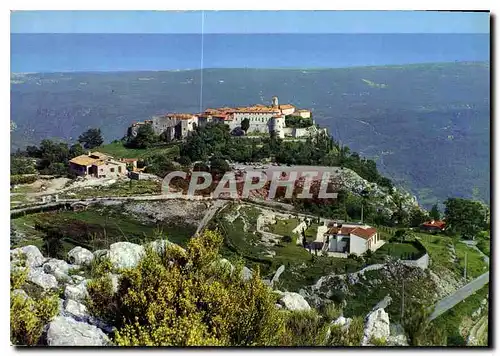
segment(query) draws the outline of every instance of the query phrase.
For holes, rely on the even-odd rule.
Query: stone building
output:
[[[88,176],[102,178],[119,177],[127,174],[127,170],[126,163],[121,161],[116,160],[112,157],[99,152],[88,152],[88,154],[77,156],[69,161],[70,170],[80,176]]]
[[[299,116],[306,118],[311,116],[310,110],[296,110],[295,106],[288,104],[280,105],[277,97],[273,97],[272,102],[270,106],[260,104],[248,107],[223,107],[214,109],[210,108],[199,114],[169,114],[161,116],[154,116],[149,120],[132,124],[128,131],[128,135],[133,137],[137,134],[137,130],[143,125],[150,124],[157,135],[164,134],[167,141],[184,139],[198,126],[203,126],[209,123],[223,123],[228,125],[232,133],[240,132],[242,123],[245,119],[249,119],[249,127],[246,134],[258,133],[267,134],[274,131],[278,137],[284,138],[285,136],[300,137],[304,137],[316,134],[317,130],[297,130],[286,127],[285,117],[295,113]]]

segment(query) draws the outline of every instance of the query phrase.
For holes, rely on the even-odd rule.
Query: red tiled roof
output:
[[[343,235],[347,235],[351,233],[354,230],[358,228],[356,227],[340,227],[342,228],[336,227],[331,227],[327,232],[327,234]]]
[[[184,120],[192,119],[195,115],[194,114],[184,113],[170,113],[164,116],[168,117],[175,118],[177,119]]]
[[[377,231],[376,229],[371,227],[369,228],[363,228],[357,227],[359,228],[355,228],[351,233],[364,239],[369,239],[374,235],[378,232]]]
[[[444,228],[446,224],[444,221],[436,220],[432,220],[424,223],[422,225],[426,227],[435,227],[441,229],[443,229]]]

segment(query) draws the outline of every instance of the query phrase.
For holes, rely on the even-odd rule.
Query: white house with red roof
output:
[[[367,225],[357,224],[341,224],[334,223],[327,231],[324,235],[325,244],[328,246],[328,251],[333,252],[349,254],[353,253],[359,255],[361,255],[368,250],[374,251],[383,245],[385,241],[381,240],[376,229]]]

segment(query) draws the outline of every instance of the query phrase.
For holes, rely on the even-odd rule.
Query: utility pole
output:
[[[404,280],[403,278],[402,285],[402,291],[401,308],[401,323],[404,317]]]
[[[467,279],[467,250],[465,253],[465,259],[464,274],[464,281],[468,280]]]
[[[361,212],[361,222],[363,225],[363,209],[364,205],[362,201]]]

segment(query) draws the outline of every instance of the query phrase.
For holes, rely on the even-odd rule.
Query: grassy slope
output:
[[[178,222],[163,222],[158,224],[142,222],[129,214],[123,213],[121,208],[95,206],[79,212],[66,211],[41,213],[28,215],[11,220],[16,230],[24,233],[32,239],[28,243],[41,247],[43,233],[33,228],[37,222],[42,222],[60,230],[65,237],[65,252],[78,245],[82,245],[92,250],[108,247],[111,243],[119,241],[128,241],[138,243],[153,238],[158,229],[173,242],[184,245],[197,228]]]
[[[146,149],[140,149],[128,148],[124,146],[121,142],[114,142],[112,143],[95,148],[95,151],[106,153],[116,158],[134,158],[143,159],[151,155],[158,154],[162,154],[171,156],[175,156],[178,152],[178,147],[175,145],[162,146]]]

